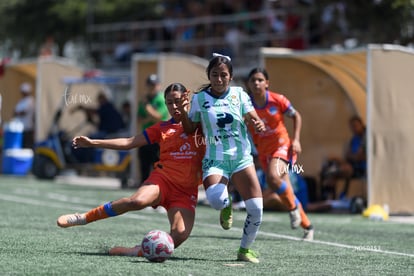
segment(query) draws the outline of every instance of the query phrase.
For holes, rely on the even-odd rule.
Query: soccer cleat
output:
[[[245,249],[240,247],[238,252],[237,259],[238,261],[242,261],[254,263],[259,263],[258,254],[254,251],[250,249]]]
[[[311,226],[307,229],[304,229],[304,233],[303,238],[304,241],[313,241],[314,237],[314,230],[313,226]]]
[[[57,225],[60,227],[65,228],[79,225],[83,225],[87,224],[86,220],[85,215],[76,213],[77,214],[72,214],[64,215],[60,216],[57,221]]]
[[[232,199],[232,198],[229,194],[228,200],[229,200],[228,206],[222,209],[220,213],[220,223],[223,229],[228,230],[232,227],[233,219]]]
[[[114,256],[124,256],[139,257],[143,257],[143,253],[140,245],[136,245],[136,246],[131,248],[127,247],[114,247],[110,249],[109,248],[108,254]]]
[[[290,220],[291,224],[291,228],[294,229],[298,228],[300,225],[302,221],[300,214],[300,211],[298,207],[297,207],[291,211],[289,211]]]

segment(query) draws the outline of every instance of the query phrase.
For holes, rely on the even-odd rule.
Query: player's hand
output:
[[[75,136],[72,141],[72,145],[75,149],[77,148],[88,147],[92,144],[91,139],[85,136]]]
[[[292,148],[293,152],[295,152],[299,154],[300,152],[301,154],[301,145],[299,140],[298,139],[294,139],[292,142]]]
[[[251,120],[256,131],[258,132],[262,132],[266,130],[266,129],[265,125],[263,121],[259,119],[260,120],[257,120],[253,118],[251,119],[253,120]]]
[[[189,96],[190,92],[189,91],[185,91],[187,92],[182,93],[180,102],[179,103],[177,107],[180,112],[186,112],[188,107],[190,103],[190,99]]]

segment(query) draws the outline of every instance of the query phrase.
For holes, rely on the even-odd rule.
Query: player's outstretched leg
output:
[[[159,189],[158,185],[147,183],[146,185],[142,185],[132,196],[123,198],[103,204],[82,214],[73,214],[63,215],[58,218],[57,223],[59,227],[65,228],[74,226],[83,225],[99,220],[120,215],[130,211],[140,210],[144,207],[158,204],[157,200],[159,197]]]
[[[117,216],[118,214],[114,212],[112,208],[112,204],[113,203],[109,202],[105,204],[92,209],[86,213],[80,214],[77,213],[73,214],[69,214],[60,216],[57,221],[57,224],[59,227],[66,228],[74,226],[84,225],[94,221],[107,218],[113,216]]]
[[[85,214],[82,214],[77,213],[73,214],[63,215],[58,218],[57,223],[58,226],[64,228],[70,227],[72,226],[83,225],[87,224],[85,216]]]

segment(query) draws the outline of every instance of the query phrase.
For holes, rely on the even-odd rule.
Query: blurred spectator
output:
[[[304,50],[306,47],[305,42],[305,38],[303,24],[303,20],[301,16],[297,14],[293,13],[288,13],[286,20],[286,34],[287,36],[286,47],[291,49],[298,50]]]
[[[71,111],[73,112],[78,110],[85,111],[87,118],[87,120],[97,126],[97,132],[89,136],[94,139],[106,138],[110,135],[112,135],[124,130],[125,126],[123,119],[119,111],[115,107],[112,102],[110,102],[107,95],[102,91],[97,95],[98,104],[98,108],[92,108],[80,105]]]
[[[339,198],[345,198],[349,187],[350,180],[353,178],[362,178],[366,177],[366,170],[367,166],[366,161],[366,128],[361,118],[357,116],[352,116],[349,121],[349,126],[353,134],[347,146],[343,159],[338,157],[330,157],[323,165],[321,173],[322,193],[323,199],[334,199],[337,197],[336,190],[336,181],[339,179],[345,179],[345,185],[344,190],[340,193]]]
[[[75,37],[77,38],[70,39],[66,41],[63,47],[63,56],[76,62],[80,64],[84,64],[88,62],[89,60],[87,46],[84,41],[79,37]]]
[[[22,148],[32,148],[34,143],[34,129],[35,107],[35,101],[32,95],[32,87],[29,83],[25,82],[20,85],[20,89],[21,98],[15,107],[14,114],[15,118],[21,121],[23,125],[23,137]]]
[[[122,63],[127,62],[129,62],[132,54],[133,52],[133,47],[132,45],[126,38],[122,33],[119,38],[119,40],[114,50],[114,57],[115,61]]]
[[[2,95],[0,92],[0,137],[2,137],[3,133],[2,120],[1,116],[2,104]]]
[[[215,52],[232,57],[233,58],[231,51],[230,45],[226,44],[223,44],[221,38],[225,37],[226,32],[226,28],[225,24],[217,23],[212,25],[212,33],[211,37],[219,40],[215,42],[212,46],[212,52]]]
[[[326,46],[334,46],[341,45],[343,41],[348,34],[348,23],[346,17],[346,3],[343,1],[336,1],[325,6],[323,10],[321,15],[322,27],[322,36],[325,41]]]
[[[152,74],[147,77],[146,83],[147,91],[144,99],[139,103],[137,117],[138,115],[138,122],[141,126],[141,130],[144,131],[148,127],[160,121],[168,120],[169,114],[165,101],[164,96],[161,90],[159,78],[156,74]],[[149,175],[152,170],[154,163],[159,160],[159,144],[150,144],[139,148],[138,155],[140,163],[141,183],[143,183]]]
[[[0,125],[2,121],[1,120],[1,116],[2,102],[2,95],[0,92]]]
[[[127,100],[122,103],[121,110],[121,115],[125,126],[128,130],[129,132],[131,125],[131,105],[129,101]]]
[[[231,50],[230,51],[230,56],[239,56],[240,52],[243,47],[243,43],[246,38],[247,38],[247,34],[245,33],[243,28],[241,24],[232,24],[232,26],[227,30],[225,34],[224,39],[229,46]]]
[[[280,14],[278,14],[271,20],[270,25],[271,23],[271,27],[274,32],[275,33],[280,35],[284,35],[286,30],[286,23],[282,15]]]
[[[58,56],[59,54],[59,48],[57,44],[55,42],[54,37],[50,35],[50,36],[47,37],[45,41],[41,46],[40,48],[39,55],[41,57]]]
[[[92,139],[102,139],[111,137],[115,138],[121,136],[120,132],[124,130],[125,125],[120,113],[110,101],[104,91],[100,91],[97,97],[98,103],[98,108],[93,108],[80,105],[74,108],[71,112],[75,112],[79,110],[85,112],[88,122],[93,124],[97,126],[97,131],[88,136]],[[73,155],[79,163],[90,163],[94,161],[95,155],[95,149],[91,148],[71,148]]]

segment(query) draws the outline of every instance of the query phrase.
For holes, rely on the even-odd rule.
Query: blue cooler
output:
[[[33,158],[33,151],[30,149],[7,149],[3,151],[2,170],[3,174],[20,175],[27,175],[30,171],[32,166]]]
[[[21,149],[22,147],[23,135],[23,125],[20,121],[16,120],[12,120],[4,125],[3,136],[3,151],[7,149]]]

